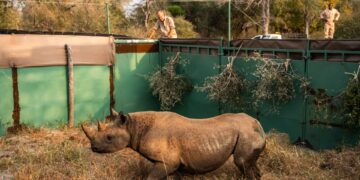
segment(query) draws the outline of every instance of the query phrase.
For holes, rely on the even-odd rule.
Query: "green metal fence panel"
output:
[[[336,62],[316,61],[308,61],[308,75],[311,82],[311,86],[315,89],[324,89],[328,95],[333,96],[339,95],[343,91],[346,86],[347,82],[352,78],[350,75],[346,75],[345,72],[353,72],[357,69],[358,65],[357,63]],[[331,148],[345,144],[356,144],[360,139],[360,130],[348,130],[340,128],[328,126],[309,124],[310,121],[320,117],[321,118],[321,113],[319,117],[319,113],[322,111],[316,111],[314,105],[312,101],[308,101],[307,122],[306,134],[306,138],[317,148]],[[333,123],[339,123],[339,119],[329,120],[330,119],[316,119],[321,121]]]
[[[233,67],[245,81],[252,82],[256,79],[253,75],[253,73],[256,69],[256,62],[254,61],[247,61],[246,59],[242,58],[236,58],[234,62],[234,66]],[[251,97],[251,89],[246,89],[246,86],[243,90],[241,97],[242,103],[241,111],[243,111],[248,114],[254,117],[258,116],[257,115],[256,111],[250,106],[252,106]],[[220,71],[229,63],[231,58],[227,56],[223,56],[221,59],[221,67]],[[238,111],[230,110],[222,104],[220,104],[221,106],[221,113],[239,113]]]
[[[294,99],[287,103],[283,104],[279,107],[279,112],[273,112],[269,111],[271,105],[266,103],[258,108],[254,108],[253,103],[252,92],[251,94],[252,89],[244,89],[242,97],[244,109],[244,112],[258,119],[261,123],[265,131],[268,131],[274,129],[281,132],[287,132],[289,135],[291,141],[293,141],[297,138],[302,136],[302,124],[304,117],[304,98],[302,92],[297,84],[295,84],[296,89],[296,93]],[[234,63],[234,67],[247,82],[253,82],[257,79],[253,74],[255,72],[257,63],[259,63],[254,60],[247,60],[243,58],[237,58]],[[297,73],[302,76],[304,76],[304,69],[305,65],[304,61],[297,60],[293,60],[291,63],[292,69]],[[222,65],[225,66],[228,62],[227,57],[222,57]],[[227,111],[222,108],[223,113]]]
[[[0,136],[4,135],[6,132],[7,127],[11,126],[12,125],[12,121],[13,101],[13,97],[12,76],[12,70],[10,69],[0,69],[0,92],[1,96],[0,101]]]
[[[178,73],[185,74],[190,80],[194,86],[202,86],[204,82],[206,77],[216,75],[219,71],[215,68],[219,63],[219,56],[212,56],[196,54],[181,53],[181,57],[185,59],[189,62],[186,66],[178,68]],[[213,102],[207,99],[207,93],[196,91],[198,90],[194,89],[185,95],[183,100],[171,110],[182,115],[193,118],[205,118],[217,115],[219,114],[219,106],[218,102]],[[175,55],[177,53],[171,52],[162,52],[162,64],[167,63],[167,58]]]
[[[66,124],[67,122],[67,96],[66,67],[53,66],[55,67],[45,67],[23,68],[18,69],[19,102],[21,110],[20,113],[20,123],[34,127],[46,126],[53,127]]]
[[[108,66],[74,66],[74,99],[75,105],[74,109],[75,113],[75,125],[85,121],[103,120],[106,116],[110,114],[110,83],[109,76],[110,74]]]
[[[289,134],[290,141],[295,141],[299,137],[303,137],[303,125],[305,109],[304,96],[303,92],[300,88],[300,82],[294,82],[295,90],[295,95],[293,99],[286,103],[279,105],[279,112],[265,112],[272,108],[269,103],[261,107],[260,112],[259,119],[263,126],[266,131],[271,129],[275,129],[281,132],[285,132]],[[292,68],[295,72],[301,76],[304,76],[305,61],[297,60],[292,60],[291,63]]]
[[[157,51],[152,53],[126,53],[116,54],[116,59],[114,67],[114,87],[115,109],[118,111],[122,111],[126,113],[131,112],[140,111],[155,110],[159,110],[159,104],[156,98],[152,96],[151,91],[149,88],[148,83],[144,76],[156,70],[159,66],[159,57]]]

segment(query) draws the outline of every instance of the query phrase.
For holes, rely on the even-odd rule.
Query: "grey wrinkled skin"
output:
[[[138,152],[155,163],[150,173],[148,174],[147,179],[161,179],[181,168],[190,172],[197,173],[205,173],[217,169],[227,161],[232,154],[234,157],[234,162],[247,179],[260,179],[260,173],[256,163],[259,156],[265,147],[265,134],[259,122],[255,119],[244,113],[234,114],[225,114],[206,119],[190,119],[172,112],[152,112],[154,111],[130,113],[126,116],[113,110],[114,124],[107,126],[99,122],[97,132],[91,131],[88,127],[82,126],[83,130],[90,141],[92,150],[99,153],[107,153],[114,152],[129,147]]]

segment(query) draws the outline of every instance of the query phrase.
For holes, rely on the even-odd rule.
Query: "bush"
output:
[[[186,20],[185,19],[183,16],[179,16],[175,18],[174,19],[174,20],[176,28],[177,33],[179,38],[194,38],[199,36],[199,34],[198,33],[194,31],[194,27],[192,23]]]

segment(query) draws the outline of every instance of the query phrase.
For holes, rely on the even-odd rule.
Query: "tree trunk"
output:
[[[309,33],[310,23],[310,17],[308,7],[309,9],[309,4],[308,0],[306,0],[305,3],[304,15],[305,25],[305,30],[306,38],[309,39],[310,37]]]
[[[144,13],[145,16],[144,25],[147,31],[149,28],[149,24],[148,24],[149,22],[151,13],[150,8],[153,1],[154,0],[146,0],[145,3],[145,7],[143,8],[142,9]]]
[[[305,20],[305,26],[306,24],[305,29],[306,38],[309,39],[310,37],[309,30],[310,22],[309,17],[306,17]]]
[[[269,30],[270,16],[270,0],[262,0],[262,11],[263,27],[263,34],[269,34]]]
[[[65,49],[67,62],[68,72],[68,127],[72,128],[74,125],[74,88],[73,69],[73,64],[71,48],[66,43],[65,45]]]

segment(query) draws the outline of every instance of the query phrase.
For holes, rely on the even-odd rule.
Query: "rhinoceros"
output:
[[[249,179],[260,179],[260,172],[256,163],[259,156],[266,146],[265,135],[262,127],[258,121],[245,113],[231,114],[223,114],[215,117],[204,119],[191,119],[172,112],[156,112],[152,111],[131,113],[127,115],[112,110],[113,124],[107,125],[98,121],[98,131],[96,132],[86,126],[82,125],[82,129],[90,141],[92,151],[99,153],[111,153],[129,147],[136,151],[155,164],[146,179],[162,179],[179,169],[194,173],[205,173],[216,169],[222,165],[233,155],[234,162],[240,171]]]

